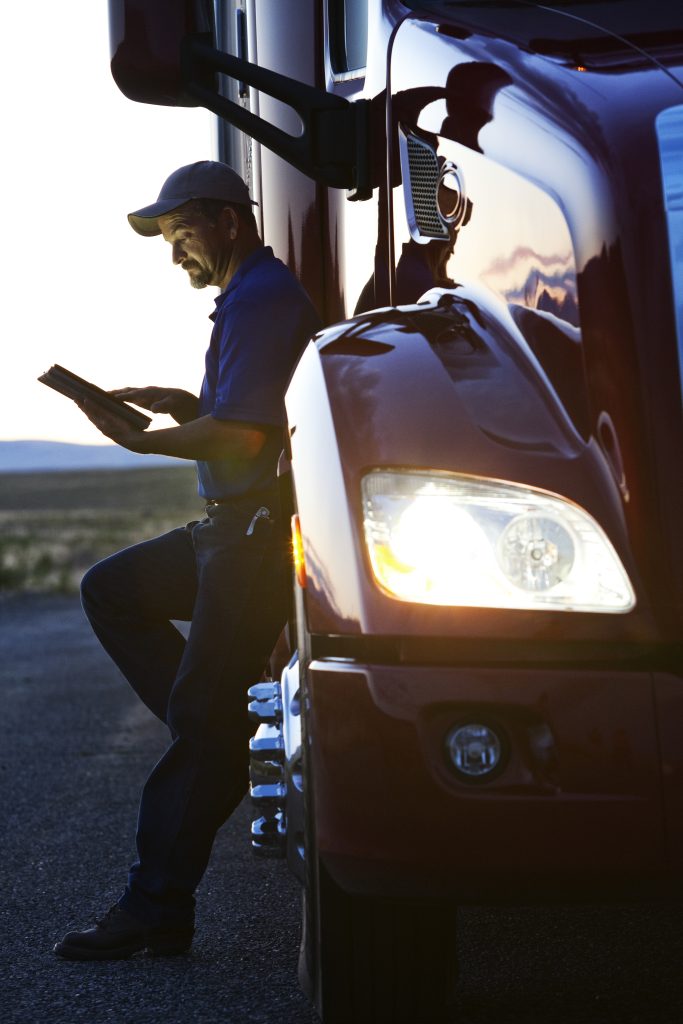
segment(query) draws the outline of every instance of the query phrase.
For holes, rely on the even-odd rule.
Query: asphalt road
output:
[[[198,894],[197,935],[190,955],[165,959],[138,958],[113,964],[75,964],[59,960],[51,953],[55,940],[71,928],[88,926],[119,897],[133,854],[138,795],[148,772],[165,747],[165,730],[139,702],[100,650],[75,598],[15,597],[0,600],[0,1023],[11,1024],[224,1024],[308,1024],[318,1019],[299,990],[296,977],[300,894],[282,862],[255,859],[247,841],[251,810],[247,800],[219,834],[212,861]]]
[[[5,1024],[243,1024],[313,1024],[317,1019],[297,987],[296,964],[299,929],[299,892],[282,863],[252,858],[247,839],[250,810],[246,801],[220,833],[211,865],[198,894],[198,932],[191,954],[166,960],[140,958],[113,964],[74,964],[58,960],[51,952],[54,941],[68,929],[89,924],[119,896],[132,857],[137,799],[148,770],[165,745],[164,731],[137,702],[93,640],[75,599],[51,597],[0,597],[0,1020]],[[461,952],[458,1024],[683,1024],[683,929],[681,907],[607,907],[464,911],[458,915]]]

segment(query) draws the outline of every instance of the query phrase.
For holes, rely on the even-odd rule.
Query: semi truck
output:
[[[251,744],[254,849],[284,855],[304,890],[299,977],[325,1024],[447,1021],[453,1018],[458,942],[458,906],[649,898],[680,894],[683,867],[683,10],[631,0],[295,0],[110,0],[112,74],[133,101],[205,107],[216,114],[218,155],[242,174],[257,202],[263,237],[302,280],[326,325],[307,345],[288,388],[281,482],[293,529],[291,653],[280,680],[254,683],[248,700],[257,728]]]

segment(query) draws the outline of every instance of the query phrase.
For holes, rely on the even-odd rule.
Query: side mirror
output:
[[[297,81],[216,49],[212,0],[109,0],[112,75],[121,91],[132,100],[165,105],[202,106],[228,121],[313,179],[331,187],[349,189],[349,199],[366,199],[372,195],[370,153],[370,101],[362,100],[351,103],[341,97]],[[290,106],[299,116],[304,129],[297,137],[270,123],[220,93],[218,78],[219,74],[252,87]]]
[[[201,100],[189,96],[183,59],[183,52],[188,39],[197,39],[210,46],[214,43],[214,18],[212,0],[109,0],[109,27],[112,76],[122,93],[130,99],[151,104],[175,106],[200,106]]]

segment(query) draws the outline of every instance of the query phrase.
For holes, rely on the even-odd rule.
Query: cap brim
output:
[[[191,196],[179,199],[175,198],[163,200],[129,214],[127,218],[132,228],[139,234],[146,237],[156,236],[162,233],[158,223],[159,217],[170,213],[198,197]],[[215,196],[227,205],[248,203],[254,206],[258,206],[257,202],[253,200],[247,195],[246,199],[230,199]]]
[[[158,202],[129,214],[127,219],[132,228],[139,234],[146,237],[150,237],[162,234],[158,222],[158,218],[173,211],[188,202],[187,198],[180,199],[169,199]]]

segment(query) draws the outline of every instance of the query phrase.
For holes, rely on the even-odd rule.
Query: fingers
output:
[[[114,397],[129,400],[150,398],[152,394],[158,395],[158,393],[161,389],[154,387],[137,388],[131,387],[115,389],[108,392]]]
[[[115,415],[103,409],[94,402],[85,399],[77,402],[79,407],[95,426],[109,437],[108,430],[113,429],[119,429],[126,422]]]
[[[172,396],[167,396],[162,399],[152,402],[148,408],[154,413],[170,413],[176,404]]]
[[[192,419],[196,414],[197,398],[188,392],[179,389],[152,386],[143,388],[125,387],[112,390],[108,392],[112,397],[135,404],[154,413],[168,414],[175,417],[182,415],[184,419]]]
[[[133,451],[144,451],[144,439],[141,440],[142,432],[132,427],[113,413],[103,409],[87,399],[76,403],[93,424],[102,434],[120,445]]]
[[[168,389],[151,386],[153,387],[137,388],[129,387],[111,390],[109,394],[118,399],[130,402],[146,409],[151,409],[154,402],[161,400],[168,395]]]

